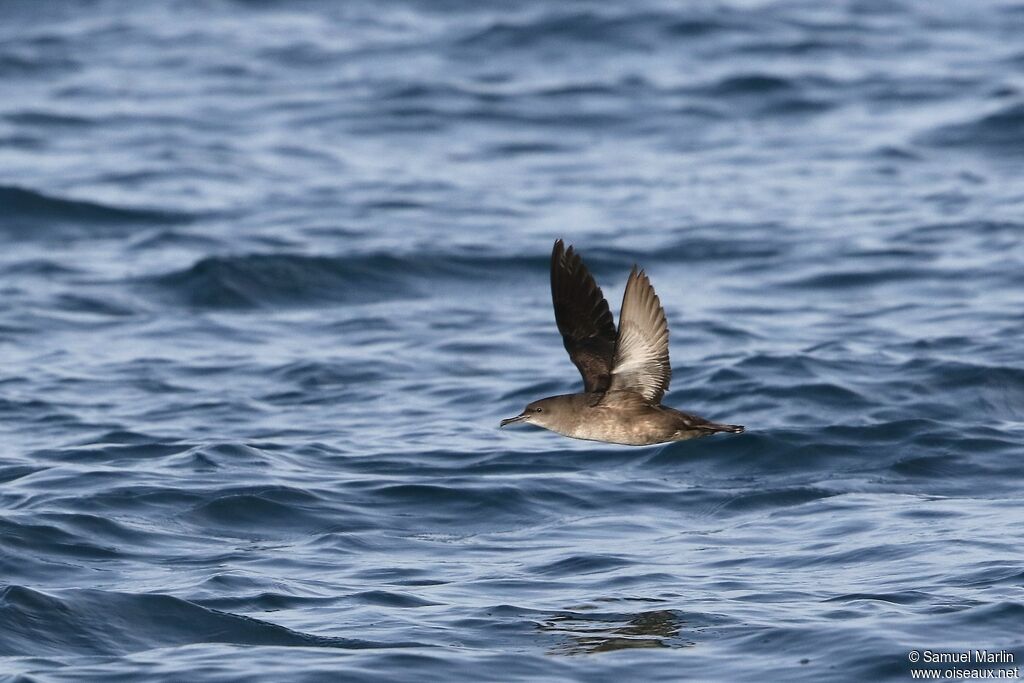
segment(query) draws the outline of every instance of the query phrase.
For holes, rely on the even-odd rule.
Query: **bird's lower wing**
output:
[[[626,286],[619,318],[619,325],[609,390],[633,392],[640,395],[652,405],[659,405],[668,387],[672,376],[669,358],[669,337],[667,321],[659,299],[645,273],[634,268]]]

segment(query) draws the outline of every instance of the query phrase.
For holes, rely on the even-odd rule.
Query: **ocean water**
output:
[[[1024,658],[1024,41],[1024,3],[898,0],[669,2],[265,1],[45,2],[0,2],[0,676],[9,681],[458,680],[911,680],[910,651],[1005,650]],[[670,318],[674,379],[665,403],[748,429],[747,434],[631,449],[572,440],[535,429],[497,430],[528,401],[580,386],[554,327],[547,276],[551,243],[560,236],[578,247],[616,310],[631,265],[646,267]]]

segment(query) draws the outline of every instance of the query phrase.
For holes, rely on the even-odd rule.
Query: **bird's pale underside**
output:
[[[714,423],[660,404],[671,379],[668,325],[661,303],[646,274],[634,266],[626,285],[617,328],[603,293],[572,246],[566,249],[561,239],[554,243],[551,264],[551,287],[556,322],[567,352],[582,375],[585,390],[581,393],[555,396],[531,402],[520,415],[502,421],[500,426],[525,422],[574,438],[628,445],[646,445],[697,438],[720,432],[741,433],[743,426]]]

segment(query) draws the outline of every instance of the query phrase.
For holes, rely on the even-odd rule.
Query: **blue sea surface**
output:
[[[910,651],[1024,651],[1024,3],[993,0],[716,0],[708,2],[200,0],[0,2],[0,679],[14,681],[656,680],[751,681],[911,680]],[[579,249],[616,310],[631,265],[645,266],[670,319],[673,381],[665,403],[715,420],[746,425],[747,433],[638,449],[573,440],[532,428],[496,429],[531,400],[581,387],[554,325],[548,281],[549,250],[559,236]]]

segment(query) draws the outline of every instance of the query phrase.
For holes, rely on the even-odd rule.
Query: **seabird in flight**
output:
[[[671,378],[668,325],[661,303],[644,271],[634,266],[626,285],[617,329],[603,293],[571,245],[567,250],[561,239],[554,243],[551,264],[551,284],[556,323],[569,356],[581,373],[584,384],[583,393],[554,396],[532,402],[517,416],[500,421],[502,427],[515,423],[533,424],[572,438],[628,445],[647,445],[698,438],[720,432],[743,433],[744,426],[715,423],[660,404]]]

